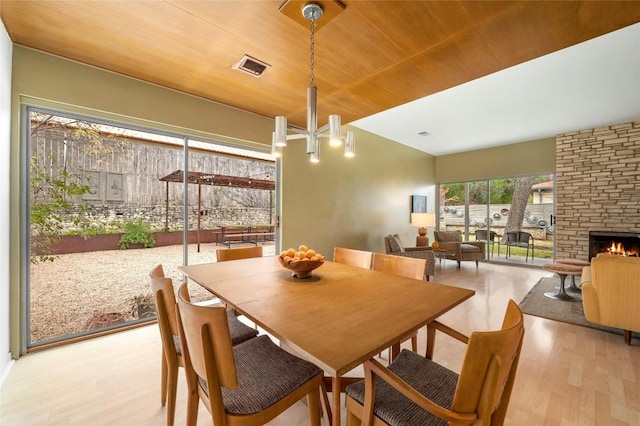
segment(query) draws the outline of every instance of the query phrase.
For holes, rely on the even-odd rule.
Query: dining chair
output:
[[[217,262],[221,262],[228,261],[244,259],[248,258],[263,257],[263,246],[256,246],[254,247],[250,247],[229,249],[223,250],[216,250],[216,254]],[[238,317],[238,313],[234,310],[231,311]],[[257,326],[255,323],[254,327],[257,331]]]
[[[185,366],[182,350],[179,338],[176,302],[172,280],[164,276],[163,266],[159,264],[150,270],[151,286],[156,308],[157,320],[160,330],[162,344],[161,379],[161,406],[167,405],[167,426],[174,425],[178,369]],[[257,331],[241,323],[230,311],[229,320],[229,327],[234,345],[258,335]]]
[[[224,307],[199,306],[189,302],[187,284],[183,284],[179,290],[178,301],[180,335],[185,359],[185,368],[188,390],[186,425],[191,426],[196,424],[200,399],[211,414],[213,425],[264,425],[303,398],[307,398],[311,426],[319,426],[321,414],[320,401],[320,390],[324,388],[323,379],[324,371],[313,364],[293,355],[274,344],[266,334],[232,347],[227,321],[228,317]]]
[[[412,258],[405,257],[380,253],[373,253],[373,264],[372,269],[383,272],[391,273],[393,274],[423,281],[425,276],[426,259]]]
[[[373,253],[369,251],[365,251],[346,248],[340,247],[335,247],[334,250],[333,261],[337,263],[345,264],[355,266],[366,269],[371,269]]]
[[[433,361],[429,356],[425,357],[405,349],[387,368],[373,358],[364,363],[365,380],[349,385],[346,390],[347,426],[380,424],[393,425],[471,424],[486,425],[502,425],[506,415],[518,364],[524,333],[522,312],[514,301],[509,300],[501,329],[497,331],[475,332],[468,337],[438,322],[430,323],[431,331],[440,330],[467,344],[464,360],[459,374]],[[433,356],[433,345],[429,353]]]
[[[256,246],[252,247],[239,248],[220,250],[216,250],[216,257],[218,262],[242,259],[248,258],[261,257],[263,256],[263,246]]]
[[[404,257],[379,253],[373,253],[373,264],[372,269],[377,271],[389,273],[419,280],[423,280],[425,275],[426,259]],[[411,344],[413,352],[417,352],[417,330],[411,338]]]

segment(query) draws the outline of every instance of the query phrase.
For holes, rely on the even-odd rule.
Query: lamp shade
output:
[[[411,213],[411,225],[415,227],[427,228],[428,227],[435,227],[436,222],[435,221],[435,213]]]

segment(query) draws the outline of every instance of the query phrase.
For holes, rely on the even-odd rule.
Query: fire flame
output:
[[[640,254],[635,250],[633,248],[629,250],[626,250],[621,242],[612,242],[611,246],[607,248],[606,248],[605,252],[611,254],[613,254],[623,256],[639,256]]]
[[[611,248],[609,250],[610,253],[619,254],[624,254],[625,252],[622,243],[620,243],[612,242]]]

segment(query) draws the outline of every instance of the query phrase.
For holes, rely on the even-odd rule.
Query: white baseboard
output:
[[[2,363],[0,366],[0,388],[1,388],[4,382],[15,362],[16,361],[12,358],[12,354],[9,352],[6,356],[2,361]]]

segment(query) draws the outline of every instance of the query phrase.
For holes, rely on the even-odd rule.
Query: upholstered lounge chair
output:
[[[392,235],[388,235],[384,237],[386,254],[423,259],[426,259],[425,278],[428,282],[430,275],[435,275],[435,257],[432,247],[404,247],[397,233]]]
[[[605,254],[601,254],[591,260],[591,266],[584,267],[581,279],[581,286],[584,311],[587,321],[606,326],[624,330],[624,340],[629,345],[631,341],[631,331],[640,333],[640,258]]]
[[[485,242],[479,241],[475,241],[463,242],[460,231],[434,231],[434,237],[439,251],[448,259],[456,260],[459,269],[462,261],[475,261],[477,267],[479,261],[485,259]]]

